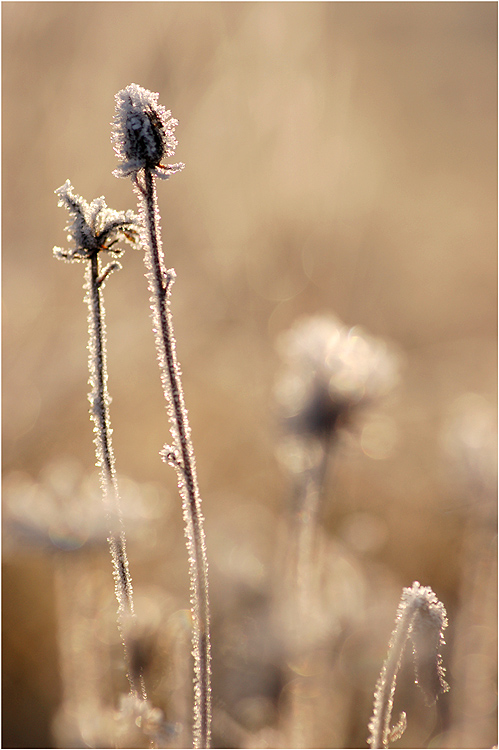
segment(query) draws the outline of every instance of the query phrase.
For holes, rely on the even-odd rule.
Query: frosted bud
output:
[[[163,179],[180,170],[185,166],[181,163],[163,166],[160,162],[173,156],[177,145],[174,130],[179,121],[171,117],[171,112],[157,103],[159,95],[132,83],[115,95],[116,107],[113,123],[112,140],[117,157],[121,160],[121,165],[112,173],[119,178],[136,174],[139,169],[147,169]]]

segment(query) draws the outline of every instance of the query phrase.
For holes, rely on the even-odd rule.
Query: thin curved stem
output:
[[[90,255],[86,275],[86,283],[88,308],[90,384],[92,388],[89,398],[91,405],[90,411],[94,424],[96,455],[101,471],[101,483],[104,503],[110,525],[110,534],[108,539],[113,563],[116,596],[119,604],[118,615],[118,623],[124,647],[128,678],[131,692],[137,696],[146,699],[145,687],[141,668],[132,657],[133,651],[129,636],[130,626],[135,618],[133,603],[133,591],[126,550],[126,543],[115,471],[114,455],[112,446],[107,383],[106,348],[104,311],[102,292],[102,283],[107,274],[100,275],[98,251]]]
[[[441,648],[444,644],[443,633],[448,623],[445,609],[430,587],[423,587],[416,580],[410,588],[404,588],[397,612],[394,629],[390,640],[388,654],[377,683],[374,698],[374,709],[369,725],[369,743],[372,749],[389,747],[390,743],[401,737],[406,728],[406,715],[403,711],[396,726],[391,727],[391,721],[397,677],[407,640],[411,638],[415,663],[416,681],[424,691],[428,706],[434,703],[441,693],[447,692],[449,687],[444,678],[445,670],[442,665]]]
[[[369,740],[372,750],[388,747],[390,739],[391,727],[390,727],[397,676],[408,637],[411,621],[414,616],[414,611],[407,607],[398,619],[397,626],[392,635],[388,656],[383,667],[376,690],[374,715],[370,725],[370,736]],[[399,724],[403,732],[405,728],[405,713],[402,713]]]

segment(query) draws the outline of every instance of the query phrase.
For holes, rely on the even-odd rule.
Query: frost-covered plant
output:
[[[116,596],[118,601],[118,624],[123,642],[131,693],[137,697],[146,698],[141,668],[133,657],[130,635],[135,616],[134,611],[132,583],[126,551],[126,541],[122,517],[111,436],[109,405],[110,401],[107,384],[105,311],[103,299],[103,290],[105,282],[111,273],[121,267],[116,259],[124,252],[117,246],[124,242],[136,247],[139,233],[137,217],[131,212],[119,212],[108,208],[103,197],[97,198],[89,204],[75,193],[68,179],[65,184],[55,191],[59,198],[59,205],[68,209],[70,218],[66,227],[71,245],[68,251],[55,247],[54,254],[57,258],[70,262],[85,262],[85,300],[88,305],[89,356],[90,414],[94,424],[94,440],[97,464],[100,468],[102,494],[109,525],[109,543],[112,557]],[[101,254],[104,250],[116,258],[103,268],[101,262]]]
[[[173,132],[179,121],[171,117],[171,112],[158,103],[159,95],[134,84],[130,85],[116,95],[116,110],[113,126],[112,139],[117,157],[122,161],[113,173],[116,177],[132,176],[135,181],[140,173],[148,171],[154,176],[165,179],[184,168],[184,164],[162,165],[160,160],[172,157],[178,144]]]
[[[376,686],[373,715],[369,724],[370,735],[368,741],[373,749],[385,747],[402,736],[407,724],[406,713],[402,712],[397,724],[391,728],[391,720],[397,676],[408,638],[412,644],[416,677],[416,681],[423,690],[427,704],[432,705],[438,698],[440,694],[448,691],[449,687],[444,678],[445,671],[442,665],[441,648],[444,643],[443,633],[448,623],[445,609],[430,587],[421,586],[418,582],[414,582],[411,588],[404,588],[395,619],[396,625],[389,643],[389,651]]]
[[[286,367],[278,383],[276,395],[286,433],[281,452],[283,461],[294,478],[293,510],[298,524],[298,579],[306,577],[320,505],[320,496],[331,447],[337,439],[340,428],[350,426],[361,409],[371,404],[390,391],[398,379],[398,359],[383,340],[371,337],[359,327],[348,328],[333,316],[314,316],[299,321],[279,338],[278,347]]]
[[[315,436],[321,439],[332,439],[339,423],[348,424],[357,410],[371,403],[387,393],[398,379],[398,361],[386,343],[369,335],[359,326],[348,328],[333,316],[316,316],[298,321],[293,327],[281,336],[278,347],[288,368],[280,383],[278,395],[289,429],[303,436]]]
[[[326,613],[322,567],[323,561],[318,553],[321,540],[319,518],[328,461],[339,437],[341,428],[350,427],[362,408],[376,401],[390,390],[398,377],[398,361],[385,342],[371,337],[357,327],[349,329],[333,316],[317,316],[300,320],[279,338],[278,347],[285,366],[276,393],[285,435],[280,447],[280,456],[292,479],[292,496],[290,506],[288,556],[284,569],[288,584],[285,623],[289,623],[290,648],[293,662],[306,662],[312,655],[319,639],[325,635],[321,622],[332,622],[328,616],[320,618],[319,613]],[[306,747],[313,731],[309,708],[300,697],[302,691],[297,690],[291,699],[289,727],[292,747]]]
[[[208,747],[210,742],[211,708],[211,686],[208,580],[208,571],[200,496],[197,481],[195,462],[176,351],[176,345],[170,307],[170,295],[175,276],[174,270],[166,268],[163,255],[155,177],[166,178],[183,168],[183,164],[164,165],[160,162],[173,156],[177,142],[173,134],[177,122],[165,108],[158,104],[158,95],[135,84],[131,84],[116,95],[116,106],[112,137],[116,154],[121,162],[114,174],[118,177],[131,176],[139,202],[142,243],[145,251],[146,276],[148,280],[156,348],[164,394],[169,414],[172,444],[164,447],[161,457],[176,470],[182,503],[188,550],[193,624],[193,649],[195,673],[195,696],[193,738],[195,748]]]

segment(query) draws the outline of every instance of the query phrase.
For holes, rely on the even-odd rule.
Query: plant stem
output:
[[[369,743],[373,749],[389,747],[390,743],[400,738],[406,728],[406,714],[402,711],[399,721],[394,727],[390,727],[397,677],[407,640],[411,638],[415,663],[416,681],[424,691],[428,705],[434,703],[440,694],[448,691],[449,687],[444,678],[445,670],[442,665],[440,650],[444,643],[443,632],[448,623],[444,606],[437,598],[430,587],[423,587],[416,580],[410,588],[404,588],[395,619],[395,628],[391,636],[388,653],[375,689],[373,715],[369,723]]]
[[[169,302],[170,289],[175,277],[174,271],[165,267],[160,235],[155,178],[146,168],[144,188],[137,183],[138,193],[142,200],[142,217],[144,226],[147,276],[150,291],[156,346],[165,398],[168,406],[173,449],[166,449],[165,458],[177,471],[179,491],[183,502],[183,511],[189,559],[191,594],[191,607],[193,622],[193,650],[195,674],[193,739],[195,748],[208,748],[210,741],[211,709],[211,687],[208,576],[208,571],[200,496],[197,481],[194,455],[181,381],[181,375],[176,355],[176,345]]]
[[[94,252],[89,259],[86,275],[86,283],[88,308],[89,344],[89,364],[91,392],[89,398],[91,405],[90,411],[94,424],[96,455],[101,471],[101,484],[104,503],[110,525],[110,534],[108,539],[113,563],[113,571],[115,582],[115,591],[119,606],[118,613],[118,623],[124,647],[128,678],[131,692],[137,696],[146,699],[146,695],[141,668],[132,657],[133,651],[129,634],[135,617],[134,612],[132,583],[126,551],[126,540],[124,530],[112,447],[109,408],[109,397],[107,389],[106,346],[104,309],[98,252]]]
[[[397,674],[399,670],[407,639],[411,622],[414,616],[414,610],[407,606],[402,614],[392,635],[388,656],[383,667],[376,690],[374,715],[369,727],[371,735],[369,740],[372,750],[389,746],[391,730],[390,726],[396,683]],[[401,728],[405,726],[405,714],[401,714]]]
[[[293,500],[293,516],[291,521],[295,530],[292,536],[292,546],[295,551],[296,561],[291,580],[297,599],[297,622],[299,626],[301,644],[308,643],[308,638],[304,638],[308,613],[310,604],[309,599],[312,591],[315,587],[313,579],[314,572],[314,552],[319,521],[321,498],[324,488],[324,483],[329,460],[330,440],[324,436],[317,445],[317,460],[315,465],[306,469],[296,478],[295,496]]]
[[[292,606],[289,634],[288,655],[289,663],[297,665],[302,664],[315,655],[317,643],[312,613],[317,610],[317,605],[321,600],[321,589],[317,555],[321,502],[329,456],[330,441],[325,435],[316,446],[316,461],[296,476],[291,507],[289,526],[289,557],[286,563],[287,597]],[[289,747],[295,748],[310,747],[313,742],[314,724],[310,711],[310,705],[306,697],[314,678],[297,674],[294,680],[294,690],[290,693],[289,718],[286,723],[288,729],[287,742]],[[307,446],[303,445],[303,461],[307,451]]]

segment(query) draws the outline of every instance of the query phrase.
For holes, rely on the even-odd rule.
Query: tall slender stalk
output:
[[[182,498],[188,550],[191,588],[191,604],[193,620],[193,650],[196,680],[195,688],[194,747],[209,747],[211,714],[210,657],[210,622],[208,584],[208,569],[201,503],[196,473],[195,461],[176,351],[176,344],[170,307],[170,292],[175,276],[174,270],[165,268],[160,238],[155,181],[151,171],[145,169],[145,190],[141,193],[143,200],[141,215],[144,221],[147,238],[145,245],[145,260],[153,313],[157,354],[160,365],[163,388],[168,407],[173,446],[165,446],[161,456],[177,470],[179,492]]]
[[[208,748],[210,743],[211,708],[210,625],[208,586],[208,570],[201,504],[187,412],[185,407],[170,306],[170,294],[175,275],[174,269],[166,269],[162,247],[155,181],[157,177],[166,178],[183,168],[183,164],[163,165],[162,160],[173,155],[177,143],[173,133],[177,122],[165,108],[158,104],[158,95],[133,83],[116,95],[116,110],[112,137],[117,155],[121,162],[114,174],[119,177],[132,176],[139,201],[143,244],[145,252],[146,275],[149,287],[156,348],[162,384],[170,421],[170,430],[173,442],[162,450],[162,458],[176,469],[182,504],[189,563],[193,628],[194,686],[194,713],[193,740],[195,748]]]
[[[121,266],[115,260],[102,269],[100,259],[100,251],[108,251],[117,256],[122,253],[113,246],[119,241],[134,242],[137,234],[135,219],[130,212],[117,212],[107,208],[103,198],[96,199],[90,205],[74,193],[71,185],[69,181],[55,192],[59,195],[60,204],[68,209],[72,218],[67,228],[75,246],[68,252],[55,247],[54,253],[60,260],[86,262],[85,281],[85,297],[88,307],[89,354],[88,358],[90,391],[89,395],[91,419],[94,423],[94,440],[97,464],[100,468],[103,500],[109,526],[109,542],[112,559],[116,595],[118,602],[118,624],[124,648],[130,692],[136,697],[147,699],[141,667],[133,657],[132,628],[135,620],[132,583],[126,551],[126,542],[115,468],[109,408],[110,399],[107,386],[107,378],[105,312],[103,297],[104,283],[111,272]]]
[[[320,507],[329,456],[328,454],[331,442],[328,436],[321,436],[316,445],[317,453],[316,463],[308,468],[296,477],[294,509],[291,520],[293,533],[291,535],[291,552],[295,557],[291,572],[290,580],[295,588],[294,595],[297,599],[296,623],[301,643],[301,649],[308,644],[308,638],[305,634],[307,627],[307,615],[310,606],[309,597],[315,588],[314,581],[314,552],[317,542],[317,534],[320,522]]]
[[[110,401],[107,388],[106,346],[103,295],[102,289],[104,278],[100,273],[99,255],[95,251],[91,256],[87,266],[86,282],[89,311],[88,321],[89,329],[89,360],[90,382],[93,387],[89,397],[91,405],[91,416],[94,421],[96,454],[101,470],[101,483],[104,502],[110,523],[109,543],[113,564],[116,596],[119,604],[118,615],[118,623],[122,637],[127,665],[127,675],[132,693],[146,700],[146,692],[141,668],[132,657],[132,650],[129,643],[130,624],[135,620],[132,583],[126,549],[126,540],[122,517],[111,436],[109,405]]]

